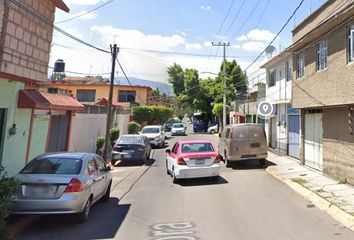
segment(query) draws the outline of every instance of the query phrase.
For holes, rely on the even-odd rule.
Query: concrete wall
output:
[[[327,108],[323,109],[323,169],[324,173],[337,179],[347,180],[350,184],[354,185],[354,136],[349,134],[348,125],[348,109],[345,107],[337,108]]]
[[[292,107],[297,108],[306,108],[324,106],[348,104],[354,103],[354,85],[352,81],[354,72],[354,63],[347,63],[347,27],[350,23],[348,23],[331,32],[327,38],[328,50],[327,69],[320,71],[316,71],[316,43],[321,39],[320,35],[317,40],[311,44],[304,50],[305,56],[305,73],[304,77],[297,79],[294,78],[295,84],[293,84],[293,92]],[[293,77],[296,76],[296,64],[295,57],[294,55],[293,66],[294,72]]]
[[[5,132],[3,150],[1,154],[1,164],[6,167],[6,170],[10,176],[16,174],[25,164],[25,159],[27,147],[31,113],[31,109],[17,109],[18,90],[23,89],[24,85],[23,83],[15,82],[10,82],[4,79],[0,79],[0,108],[6,108]],[[17,124],[16,125],[17,130],[14,136],[9,136],[9,128],[11,128],[13,124]]]
[[[30,160],[46,151],[46,144],[48,132],[49,122],[50,116],[48,115],[39,115],[35,114],[32,131],[32,137],[30,149],[29,160]]]
[[[269,68],[267,68],[267,81],[266,98],[272,100],[274,103],[288,101],[289,103],[291,99],[292,85],[292,81],[286,81],[286,64],[287,60],[292,68],[292,63],[291,59],[286,59]],[[276,72],[276,84],[273,86],[269,87],[269,78],[270,72],[274,71],[275,70]]]
[[[3,45],[0,46],[4,51],[3,56],[0,56],[3,60],[0,64],[0,71],[5,73],[14,74],[14,75],[31,79],[43,81],[47,79],[47,74],[50,50],[51,46],[52,36],[53,29],[51,25],[54,20],[55,7],[52,1],[48,0],[37,1],[28,0],[19,2],[31,11],[35,12],[43,18],[41,19],[34,15],[29,13],[9,2],[7,4],[2,33]]]

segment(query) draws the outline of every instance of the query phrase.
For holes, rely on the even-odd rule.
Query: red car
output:
[[[167,173],[171,174],[174,183],[180,179],[192,178],[211,177],[218,177],[220,172],[220,161],[221,157],[219,155],[211,142],[207,140],[178,140],[175,144],[171,150],[170,149],[166,150],[167,156],[166,161]]]

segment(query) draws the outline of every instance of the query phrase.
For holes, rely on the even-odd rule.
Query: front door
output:
[[[5,117],[6,109],[1,109],[0,107],[0,165],[2,161],[3,144],[4,142],[5,122],[6,124]]]
[[[305,144],[304,148],[305,152],[305,164],[316,169],[321,170],[323,165],[322,148],[322,139],[323,135],[322,120],[322,113],[312,113],[305,115]]]
[[[300,134],[299,136],[300,128],[300,116],[298,115],[289,115],[288,118],[288,155],[299,159],[300,157]]]
[[[53,152],[66,151],[68,129],[69,117],[66,115],[55,115],[51,116],[51,121],[49,133],[49,140],[47,150],[47,152]]]

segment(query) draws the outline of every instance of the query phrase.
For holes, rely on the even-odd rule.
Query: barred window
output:
[[[302,53],[296,56],[296,68],[297,66],[296,73],[296,77],[299,78],[300,78],[304,76],[305,66],[305,58],[303,53]]]
[[[90,90],[80,89],[82,90],[77,90],[77,92],[76,96],[78,101],[81,102],[95,102],[96,92],[96,90]]]
[[[327,40],[321,40],[317,45],[317,70],[324,70],[327,66]]]

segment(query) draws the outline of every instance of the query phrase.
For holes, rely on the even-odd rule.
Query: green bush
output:
[[[0,165],[0,240],[3,236],[4,238],[8,237],[9,231],[7,224],[5,220],[8,215],[10,214],[11,210],[11,204],[10,199],[16,192],[17,186],[18,188],[18,183],[16,179],[12,178],[8,178],[5,171],[4,172],[4,167]]]
[[[132,121],[133,122],[129,122],[128,125],[128,133],[131,134],[136,134],[140,131],[142,127],[139,123]]]
[[[148,122],[148,124],[156,124],[164,122],[170,118],[173,117],[174,111],[172,108],[169,108],[161,106],[136,106],[138,107],[133,107],[132,111],[133,119],[140,124],[145,123],[143,122]]]
[[[98,138],[97,136],[96,143],[96,154],[100,154],[102,153],[101,150],[104,145],[105,141],[105,138],[100,136]]]
[[[119,129],[115,128],[111,128],[109,131],[110,138],[110,142],[112,146],[113,147],[115,143],[115,142],[119,137],[120,133]]]

